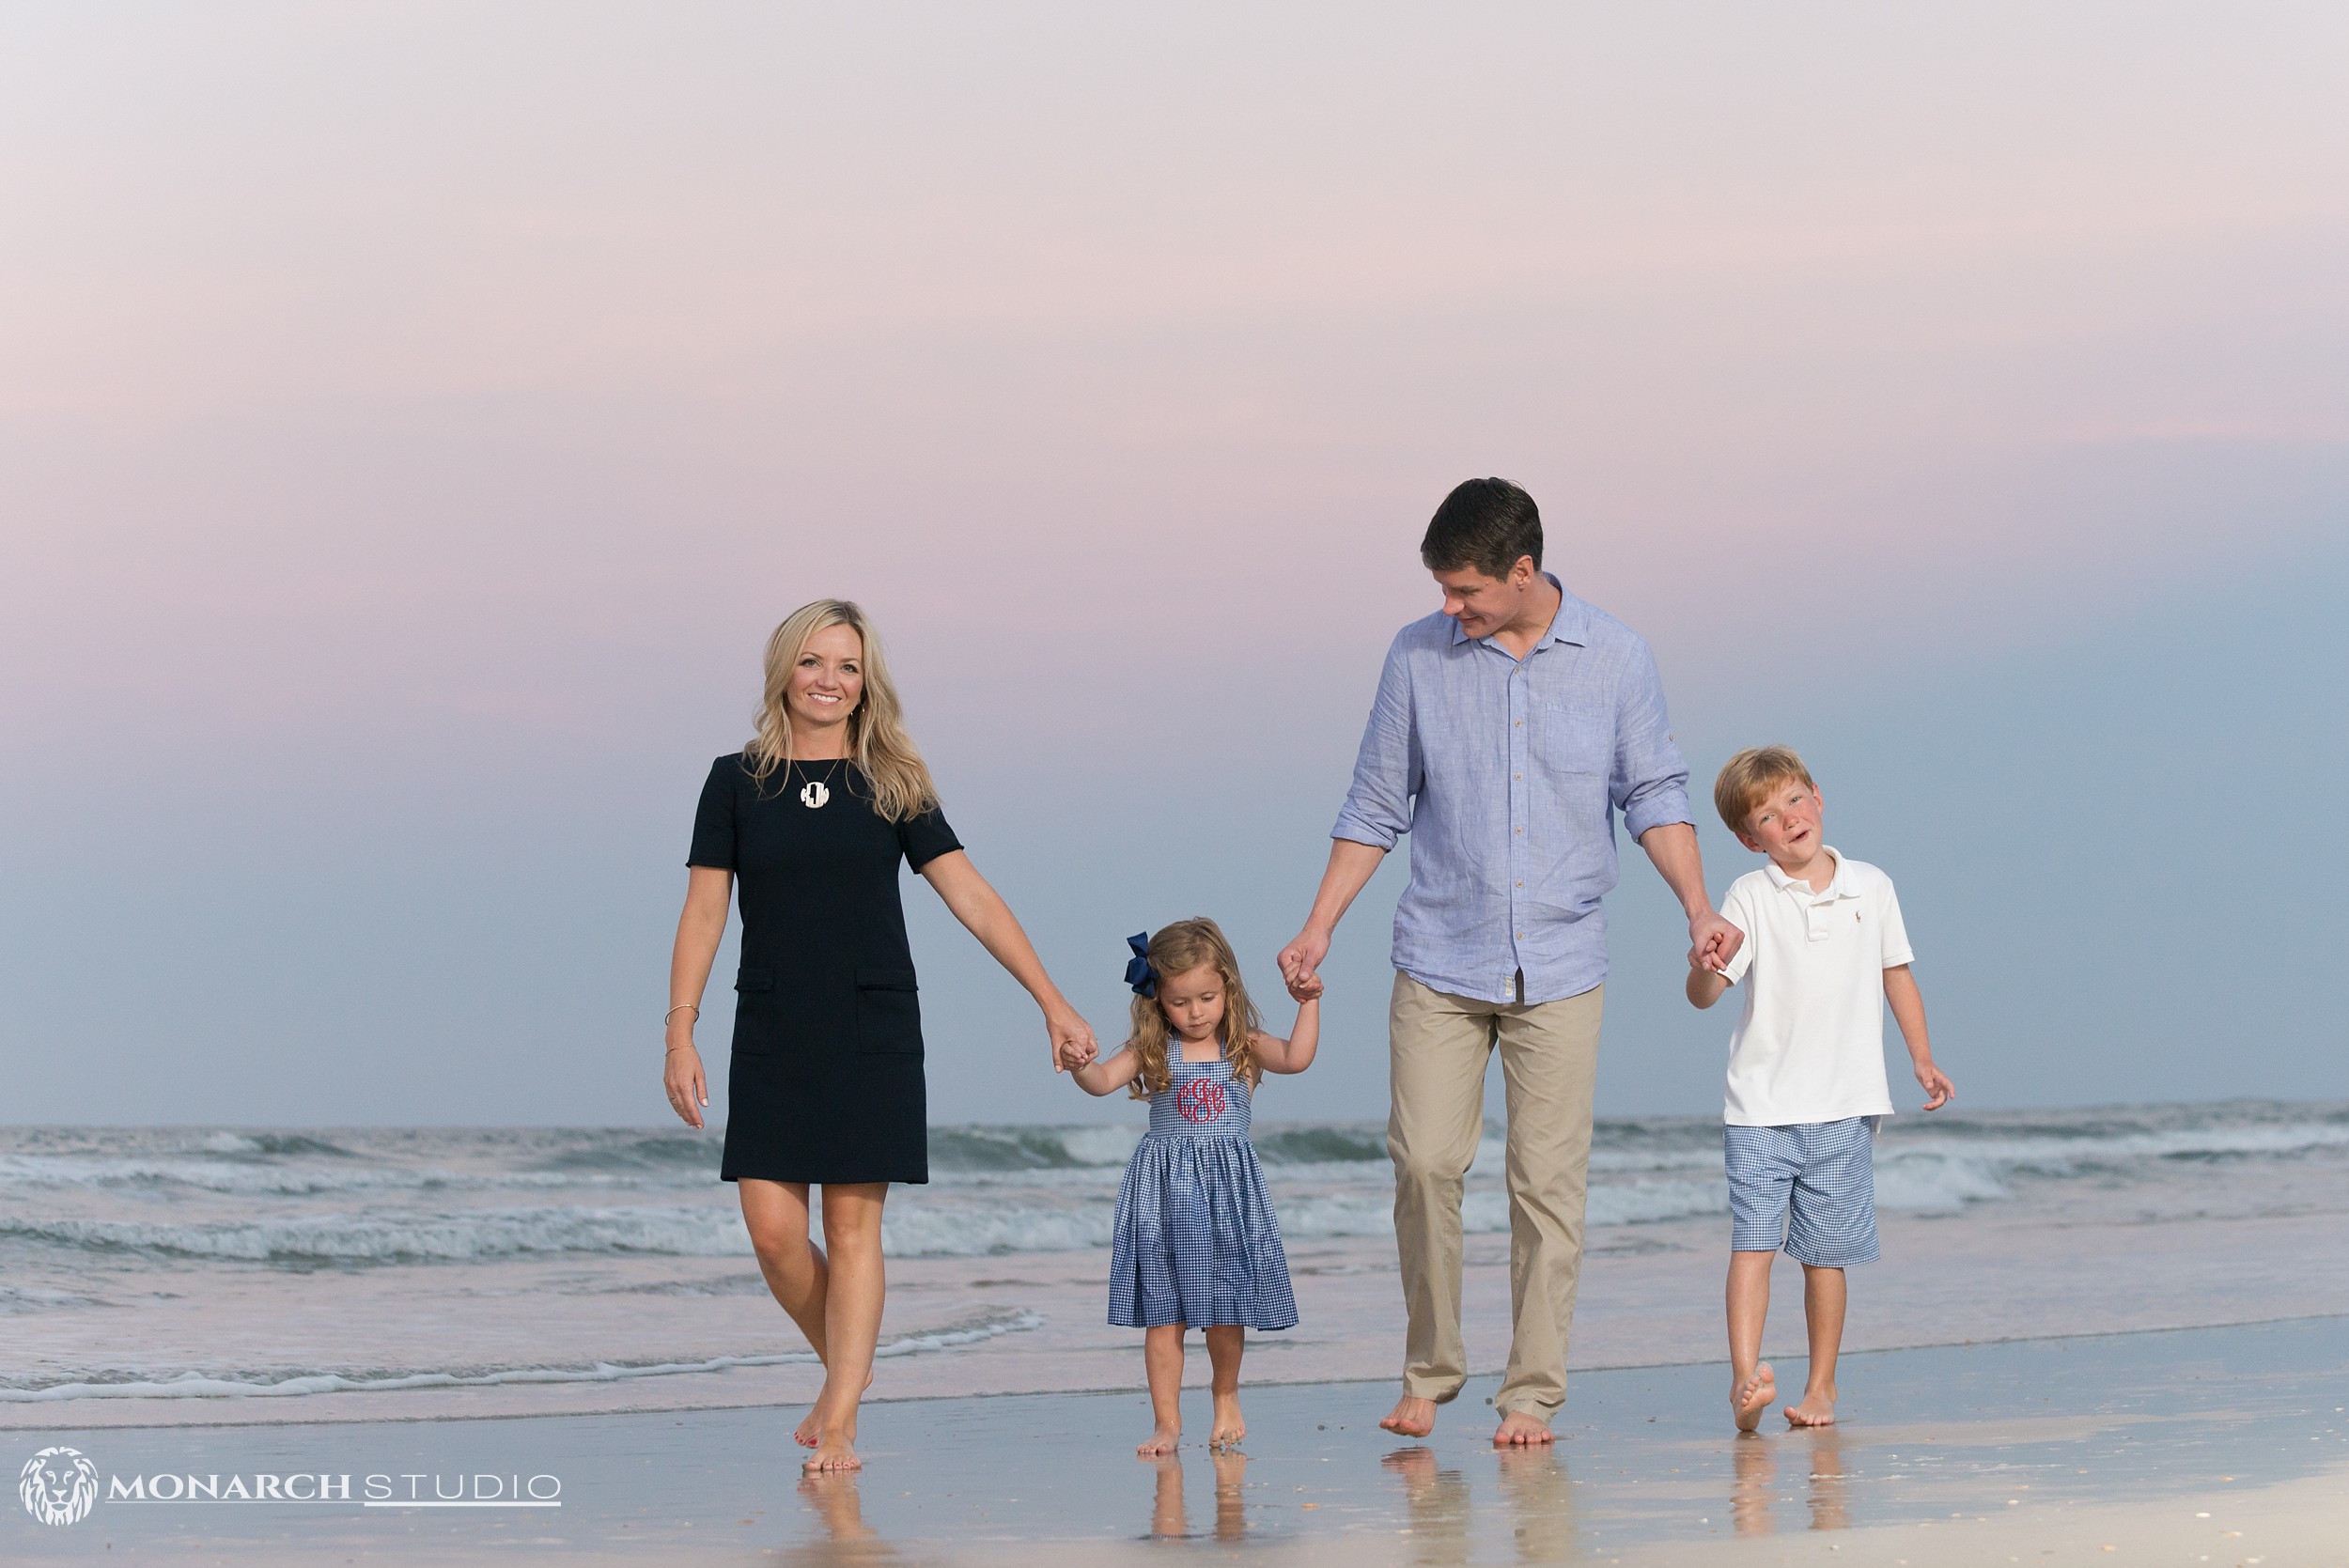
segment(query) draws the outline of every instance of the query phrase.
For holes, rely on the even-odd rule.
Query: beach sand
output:
[[[1376,1430],[1388,1381],[1296,1383],[1250,1389],[1247,1457],[1218,1458],[1191,1443],[1170,1464],[1139,1460],[1130,1450],[1148,1423],[1140,1393],[1050,1393],[880,1402],[867,1407],[863,1474],[809,1483],[798,1475],[785,1410],[744,1408],[490,1420],[48,1430],[38,1441],[80,1449],[107,1480],[164,1474],[382,1473],[398,1488],[560,1482],[561,1508],[426,1509],[101,1500],[80,1524],[42,1528],[17,1511],[0,1532],[0,1556],[14,1563],[92,1560],[244,1563],[601,1561],[1046,1564],[1163,1560],[1167,1553],[1299,1564],[1584,1561],[1607,1563],[2349,1563],[2349,1317],[1852,1354],[1843,1365],[1844,1422],[1828,1430],[1735,1436],[1723,1414],[1725,1371],[1715,1363],[1589,1372],[1575,1377],[1555,1452],[1496,1455],[1489,1448],[1491,1378],[1474,1381],[1428,1443],[1399,1442]],[[1800,1386],[1800,1359],[1780,1358],[1781,1391]]]

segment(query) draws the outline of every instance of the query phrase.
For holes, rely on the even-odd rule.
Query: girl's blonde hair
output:
[[[1153,936],[1147,945],[1146,960],[1159,980],[1202,967],[1214,967],[1224,987],[1224,1010],[1221,1030],[1224,1057],[1252,1090],[1262,1077],[1252,1050],[1253,1037],[1264,1029],[1261,1016],[1246,992],[1233,948],[1216,924],[1204,916],[1169,924]],[[1136,995],[1131,1004],[1132,1034],[1126,1047],[1134,1051],[1141,1069],[1129,1091],[1132,1098],[1144,1099],[1172,1086],[1169,1060],[1170,1024],[1155,998]]]
[[[760,785],[793,760],[786,695],[797,661],[813,635],[835,626],[848,626],[862,641],[862,695],[848,721],[850,758],[873,789],[875,809],[886,821],[903,821],[936,807],[939,801],[932,777],[904,726],[900,701],[888,669],[877,630],[858,604],[826,598],[794,610],[775,629],[766,645],[763,697],[756,716],[756,733],[742,750],[754,782]]]

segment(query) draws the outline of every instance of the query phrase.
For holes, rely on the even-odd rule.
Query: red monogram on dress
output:
[[[1186,1120],[1194,1124],[1212,1122],[1220,1117],[1226,1109],[1227,1097],[1223,1085],[1210,1079],[1199,1079],[1186,1083],[1177,1094],[1177,1108]]]

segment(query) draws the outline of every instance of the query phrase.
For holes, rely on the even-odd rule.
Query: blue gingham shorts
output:
[[[1725,1126],[1725,1164],[1733,1218],[1733,1251],[1783,1251],[1797,1262],[1822,1267],[1847,1267],[1877,1261],[1880,1254],[1875,1219],[1872,1149],[1875,1117],[1852,1117],[1830,1122],[1774,1126]]]

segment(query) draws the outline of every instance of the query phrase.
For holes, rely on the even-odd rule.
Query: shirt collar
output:
[[[1587,642],[1589,606],[1563,588],[1556,575],[1545,571],[1542,576],[1562,594],[1559,607],[1548,629],[1534,643],[1529,652],[1554,644],[1582,646]],[[1455,645],[1469,640],[1455,618],[1452,623],[1451,643]],[[1491,636],[1476,640],[1498,647]]]
[[[1814,893],[1806,883],[1797,881],[1783,872],[1773,860],[1766,858],[1764,867],[1775,888],[1782,892],[1792,890],[1812,902],[1826,902],[1843,897],[1856,896],[1856,890],[1850,885],[1847,869],[1848,862],[1831,845],[1826,849],[1835,861],[1835,871],[1828,888]]]

